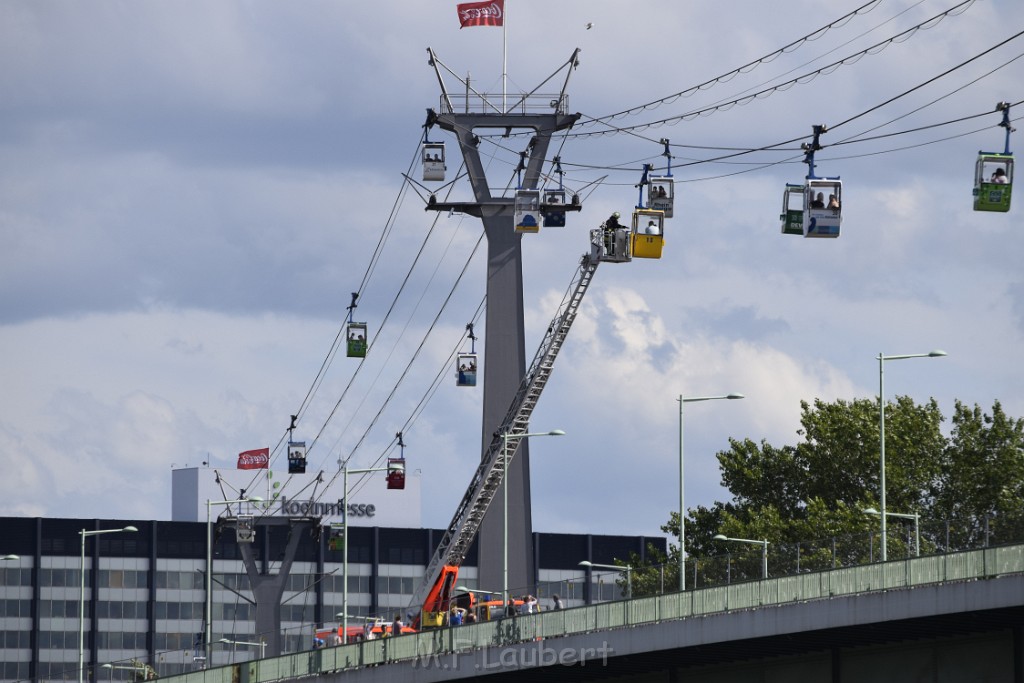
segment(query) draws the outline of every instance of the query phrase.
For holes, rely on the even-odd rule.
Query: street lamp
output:
[[[541,433],[501,433],[502,444],[503,464],[502,488],[503,493],[503,604],[507,606],[509,598],[508,571],[508,486],[509,482],[506,476],[508,471],[508,464],[518,448],[520,441],[524,438],[536,436],[561,436],[566,434],[562,429],[555,429],[550,431]],[[514,439],[516,442],[511,454],[508,451],[508,442]]]
[[[265,657],[266,642],[262,640],[259,643],[255,642],[237,641],[225,638],[221,638],[219,641],[220,643],[232,645],[232,649],[234,650],[236,646],[240,645],[247,646],[260,647],[260,659],[264,659]]]
[[[627,584],[627,599],[631,599],[632,595],[631,584],[631,575],[632,567],[629,565],[615,565],[599,564],[584,560],[584,561],[579,562],[579,566],[594,568],[601,568],[615,570],[620,572],[624,570],[626,572]]]
[[[135,672],[137,676],[141,671],[143,679],[147,678],[145,674],[146,670],[146,666],[140,663],[132,666],[116,665],[108,663],[101,665],[101,668],[111,671],[111,680],[113,677],[113,670],[126,670]]]
[[[454,590],[459,593],[467,593],[483,595],[495,595],[499,593],[496,591],[491,591],[480,589],[472,589],[465,586],[456,586]]]
[[[348,506],[348,473],[359,474],[391,471],[390,467],[379,468],[349,469],[343,466],[343,506],[342,510],[343,526],[342,546],[343,560],[343,590],[342,615],[342,644],[348,644],[348,632],[347,628],[348,620],[348,524],[347,516]]]
[[[735,538],[726,537],[724,534],[716,534],[713,538],[714,540],[734,542],[739,542],[758,545],[762,546],[762,575],[763,579],[768,579],[768,573],[767,554],[769,542],[766,540],[758,540]]]
[[[252,496],[236,500],[216,501],[207,500],[206,543],[206,620],[205,649],[206,666],[212,666],[212,605],[213,601],[212,592],[212,534],[211,509],[213,505],[253,504],[263,502],[262,497]]]
[[[907,519],[912,519],[914,522],[915,546],[915,556],[920,557],[919,517],[919,513],[907,514],[895,513],[886,511],[885,516]],[[866,514],[881,516],[881,512],[874,508],[867,508],[863,510]]]
[[[78,682],[82,683],[84,675],[84,615],[85,593],[85,546],[87,537],[102,534],[124,532],[138,532],[137,528],[133,526],[126,526],[118,529],[90,530],[83,529],[79,532],[81,537],[80,589],[79,620],[79,661]]]
[[[880,439],[880,509],[881,531],[881,562],[887,561],[886,489],[885,476],[885,410],[884,387],[884,361],[926,357],[942,357],[948,355],[943,350],[934,350],[927,353],[918,354],[884,355],[880,352],[877,357],[879,362],[879,383],[880,417],[879,423]]]
[[[685,537],[684,528],[685,520],[684,493],[683,436],[684,414],[683,407],[685,403],[702,401],[726,399],[732,400],[746,398],[742,393],[731,393],[727,395],[688,398],[680,395],[678,399],[679,405],[679,507],[680,521],[679,540],[680,548],[679,571],[679,591],[685,591],[685,550],[684,541]]]

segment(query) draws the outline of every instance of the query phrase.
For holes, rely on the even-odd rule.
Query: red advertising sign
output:
[[[457,9],[461,28],[469,26],[502,26],[504,18],[504,0],[488,0],[490,1],[458,4]]]
[[[238,454],[237,469],[245,470],[258,469],[267,469],[269,466],[269,448],[260,449],[245,451]]]

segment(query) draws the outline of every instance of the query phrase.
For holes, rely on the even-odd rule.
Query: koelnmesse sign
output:
[[[290,500],[282,496],[280,499],[278,512],[283,515],[294,516],[345,516],[346,506],[343,498],[334,503],[327,503],[309,500]],[[347,515],[353,517],[374,517],[376,513],[376,508],[375,504],[357,503],[347,504]]]

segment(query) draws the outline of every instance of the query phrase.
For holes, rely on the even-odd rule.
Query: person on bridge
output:
[[[467,610],[456,606],[452,606],[449,616],[449,626],[461,626],[464,622],[464,618]]]

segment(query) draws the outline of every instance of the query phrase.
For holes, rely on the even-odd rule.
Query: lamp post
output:
[[[895,513],[886,511],[886,516],[913,520],[914,524],[915,544],[915,556],[919,558],[920,554],[919,517],[921,516],[918,513],[908,514]],[[879,516],[883,514],[874,508],[867,508],[863,510],[866,514]]]
[[[218,501],[207,500],[206,543],[206,575],[205,579],[206,589],[206,623],[205,646],[204,650],[206,659],[205,666],[212,666],[212,605],[213,601],[212,594],[212,533],[211,510],[213,505],[254,504],[264,500],[256,495],[236,500]]]
[[[880,352],[877,357],[879,362],[879,388],[880,410],[879,426],[880,436],[880,509],[881,531],[881,562],[887,561],[886,489],[885,476],[885,409],[884,386],[884,362],[888,360],[929,357],[942,357],[948,355],[943,350],[934,350],[930,352],[918,354],[885,355]]]
[[[503,499],[503,604],[507,606],[509,598],[508,571],[508,480],[506,476],[508,469],[508,465],[523,438],[535,436],[561,436],[566,434],[562,429],[555,429],[547,432],[537,433],[520,433],[508,432],[501,434],[503,459],[503,475],[502,479]],[[508,451],[508,442],[514,438],[516,442],[511,455]]]
[[[104,664],[100,667],[110,671],[112,680],[114,670],[128,670],[137,673],[142,672],[142,679],[145,679],[146,666],[141,664],[132,666],[116,665],[109,663]]]
[[[103,534],[123,532],[138,532],[137,528],[129,525],[119,529],[89,530],[83,529],[79,532],[81,537],[80,589],[79,620],[79,658],[78,681],[82,683],[84,675],[84,620],[85,588],[85,546],[87,537]]]
[[[629,565],[611,565],[594,563],[585,560],[578,563],[580,567],[599,568],[615,570],[620,572],[625,571],[627,580],[627,599],[631,599],[632,595],[631,584],[631,575],[632,567]]]
[[[472,589],[465,586],[455,586],[455,592],[476,594],[479,595],[489,595],[493,596],[499,593],[496,591],[491,591],[480,589]]]
[[[684,423],[684,403],[726,399],[732,400],[746,398],[742,393],[731,393],[726,395],[701,397],[685,397],[680,395],[678,399],[679,405],[679,508],[680,522],[679,539],[680,548],[679,571],[679,591],[685,591],[685,548],[684,544],[685,536],[684,528],[685,522],[684,491],[683,427]]]
[[[342,547],[343,559],[343,591],[342,614],[342,644],[348,644],[348,633],[347,629],[348,621],[348,545],[347,541],[348,531],[347,511],[348,507],[348,475],[370,473],[391,470],[387,467],[381,468],[349,469],[343,466],[343,507],[342,511],[343,525]]]
[[[758,540],[735,538],[730,538],[722,534],[718,534],[713,537],[714,540],[734,542],[739,542],[758,545],[762,546],[762,578],[767,580],[768,574],[767,554],[769,542],[766,540]]]
[[[233,650],[238,645],[258,647],[260,648],[260,660],[265,658],[266,641],[265,643],[262,639],[259,643],[255,642],[237,641],[225,638],[221,638],[219,641],[220,643],[232,645]]]

